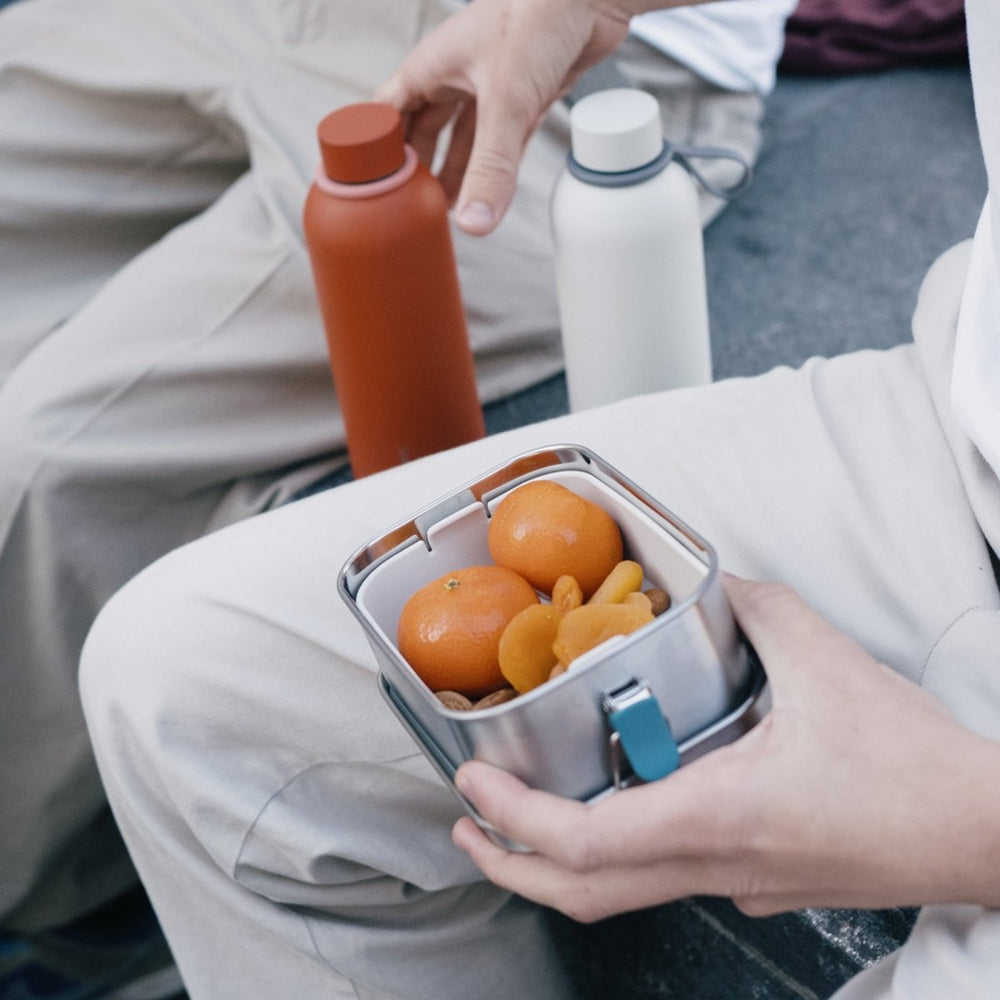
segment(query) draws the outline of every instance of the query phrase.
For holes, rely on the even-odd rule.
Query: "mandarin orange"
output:
[[[510,569],[493,565],[466,567],[449,573],[417,590],[404,605],[397,627],[397,645],[402,655],[432,691],[449,690],[476,698],[505,686],[506,682],[499,668],[499,639],[508,622],[523,608],[539,602],[538,594],[525,579]]]
[[[602,582],[623,557],[623,542],[620,530],[613,519],[603,508],[560,484],[550,480],[532,480],[514,489],[498,503],[489,522],[488,533],[489,552],[495,562],[519,573],[541,592],[549,595],[560,576],[569,575],[575,578],[585,599],[595,592]]]

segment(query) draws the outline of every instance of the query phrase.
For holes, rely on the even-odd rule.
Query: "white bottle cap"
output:
[[[653,96],[643,91],[626,88],[614,88],[593,93],[583,98],[572,107],[570,116],[572,155],[581,167],[600,172],[621,172],[639,168],[656,159],[663,150],[663,135],[658,102]]]

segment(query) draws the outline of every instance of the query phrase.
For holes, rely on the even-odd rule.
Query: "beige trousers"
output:
[[[373,657],[359,626],[336,595],[336,574],[355,547],[425,504],[523,450],[564,441],[578,442],[608,459],[715,544],[724,567],[746,577],[783,579],[875,656],[942,698],[967,726],[1000,740],[1000,600],[983,536],[1000,541],[1000,488],[947,417],[947,390],[953,335],[969,247],[962,245],[940,258],[925,283],[914,323],[919,345],[863,352],[704,387],[649,396],[523,428],[335,489],[214,534],[161,559],[117,594],[98,619],[83,656],[82,683],[87,716],[111,802],[194,1000],[324,997],[380,998],[555,998],[564,992],[537,910],[484,883],[448,836],[460,808],[382,702],[376,690]],[[842,999],[929,1000],[993,997],[1000,977],[1000,914],[975,907],[927,907],[903,953],[848,986]]]
[[[108,815],[76,694],[78,655],[85,633],[104,600],[139,569],[179,544],[282,501],[344,460],[342,430],[300,231],[301,205],[318,157],[314,126],[332,107],[368,97],[427,29],[461,0],[91,0],[35,0],[6,7],[0,20],[0,624],[0,922],[15,927],[43,926],[69,918],[109,897],[135,878]],[[560,370],[561,361],[546,212],[547,195],[566,150],[566,111],[558,107],[528,150],[515,207],[495,237],[478,241],[455,236],[482,396],[493,400]],[[712,91],[675,66],[667,77],[654,54],[635,45],[629,70],[661,95],[673,126],[695,140],[731,143],[753,158],[760,102]]]

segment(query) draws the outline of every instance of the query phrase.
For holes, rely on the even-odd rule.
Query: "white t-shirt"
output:
[[[632,34],[722,88],[742,92],[756,92],[764,96],[773,89],[776,65],[783,49],[785,21],[797,4],[797,0],[723,0],[717,3],[646,13],[633,18],[630,27]]]
[[[966,0],[966,14],[973,85],[981,144],[986,167],[989,192],[975,235],[969,273],[960,311],[952,385],[952,406],[958,422],[996,473],[1000,477],[1000,4],[995,0]]]

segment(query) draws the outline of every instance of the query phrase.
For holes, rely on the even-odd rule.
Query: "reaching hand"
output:
[[[738,619],[766,665],[774,705],[768,716],[741,740],[686,765],[663,780],[619,792],[589,806],[530,789],[510,775],[482,763],[470,762],[458,771],[458,787],[502,834],[535,850],[533,854],[510,853],[495,844],[467,817],[456,824],[453,837],[493,882],[585,921],[694,894],[727,895],[748,913],[758,915],[807,906],[879,907],[943,901],[1000,904],[997,786],[1000,769],[998,747],[958,726],[939,703],[911,682],[870,658],[858,645],[829,625],[788,588],[729,578],[725,585]]]
[[[424,38],[375,96],[399,108],[408,117],[408,137],[421,159],[430,163],[441,130],[452,121],[450,142],[439,177],[451,202],[457,201],[456,220],[468,232],[482,235],[496,227],[513,199],[518,168],[525,145],[549,107],[570,89],[583,71],[617,48],[626,36],[630,14],[622,0],[474,0]]]

